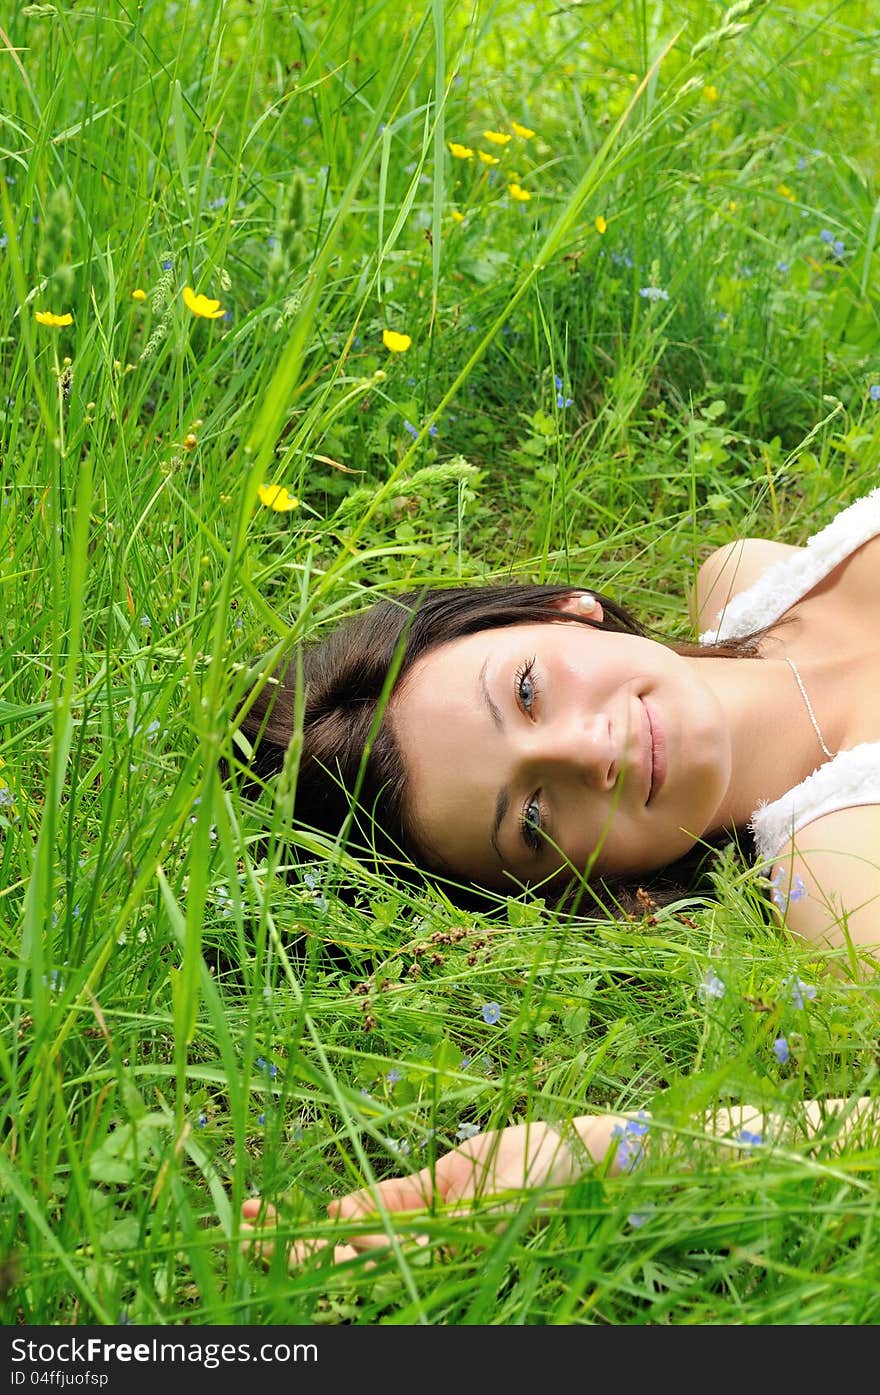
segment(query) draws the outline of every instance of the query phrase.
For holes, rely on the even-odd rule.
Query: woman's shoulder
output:
[[[714,628],[734,597],[750,589],[771,566],[795,554],[803,552],[803,548],[754,536],[731,541],[715,549],[700,566],[690,601],[691,618],[695,619],[700,632]]]
[[[771,874],[772,899],[790,932],[817,944],[846,950],[851,973],[867,952],[876,958],[880,945],[880,801],[829,811],[801,828],[782,848]]]
[[[774,623],[845,561],[880,534],[880,487],[840,511],[831,522],[810,537],[803,548],[754,538],[735,541],[715,551],[705,563],[706,573],[699,583],[708,627],[701,616],[700,641],[707,645],[753,633]]]

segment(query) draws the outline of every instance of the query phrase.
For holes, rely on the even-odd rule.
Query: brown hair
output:
[[[244,707],[239,726],[253,744],[250,775],[262,783],[280,771],[295,728],[297,672],[301,664],[304,698],[301,753],[295,791],[294,818],[301,825],[336,837],[350,816],[361,837],[352,839],[403,874],[425,860],[409,826],[406,811],[407,775],[391,725],[385,718],[388,702],[418,659],[440,645],[480,631],[528,623],[561,621],[656,639],[623,607],[594,591],[605,612],[601,621],[559,610],[560,602],[580,592],[568,585],[505,584],[412,592],[376,603],[321,640],[303,643],[287,666],[255,688]],[[692,865],[705,859],[705,845],[669,868],[662,869],[645,888],[660,905],[683,891],[681,873],[689,877]],[[759,634],[732,643],[709,646],[671,642],[670,647],[683,655],[755,656]],[[616,881],[605,886],[613,904],[628,909],[625,883]]]

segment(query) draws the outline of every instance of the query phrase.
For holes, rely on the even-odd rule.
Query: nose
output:
[[[529,763],[529,778],[537,785],[551,778],[571,777],[600,792],[606,792],[614,788],[625,762],[625,733],[618,733],[609,714],[602,711],[585,714],[569,711],[537,725],[525,735],[523,757]]]

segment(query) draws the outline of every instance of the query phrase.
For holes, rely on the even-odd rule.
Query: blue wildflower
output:
[[[649,1207],[642,1211],[630,1213],[627,1218],[628,1224],[633,1228],[637,1229],[642,1227],[652,1218],[655,1213],[655,1208]]]
[[[462,1122],[456,1131],[455,1137],[458,1141],[463,1142],[478,1135],[480,1131],[479,1127],[475,1124],[470,1122]]]
[[[845,252],[845,244],[840,240],[834,240],[831,245],[833,253],[838,259],[842,258]]]
[[[777,270],[781,273],[785,273],[789,271],[790,267],[790,263],[783,260],[777,261]]]
[[[151,741],[160,730],[160,725],[159,720],[155,719],[149,723],[146,729],[146,734],[148,739]]]
[[[261,1056],[256,1058],[255,1065],[258,1070],[266,1072],[270,1079],[276,1079],[278,1072],[278,1068],[274,1063],[265,1061],[267,1060]]]
[[[800,977],[794,976],[788,983],[789,991],[792,1004],[798,1009],[803,1009],[806,1000],[814,1000],[817,994],[817,990],[815,986],[804,982]]]
[[[796,167],[799,172],[802,172],[806,167],[807,161],[805,156],[802,156],[797,159]]]
[[[650,286],[639,289],[639,296],[652,302],[665,301],[669,301],[669,293],[665,290],[657,287]]]
[[[206,1127],[208,1121],[205,1113],[200,1113],[197,1119],[197,1125],[200,1129]]]
[[[742,1144],[752,1146],[760,1146],[763,1142],[763,1137],[761,1133],[743,1129],[736,1137],[736,1141]]]
[[[387,1073],[386,1078],[387,1083],[392,1086],[399,1082],[403,1078],[400,1070],[394,1067]]]
[[[161,266],[162,270],[166,271],[171,269],[173,264],[171,258],[167,258],[162,261]]]
[[[790,1058],[790,1051],[788,1043],[784,1036],[778,1036],[773,1043],[773,1050],[779,1063],[783,1065],[787,1064]]]
[[[261,1112],[257,1118],[258,1125],[263,1126],[265,1123],[265,1113]]]
[[[0,236],[0,250],[5,250],[8,244],[8,238],[5,234]]]
[[[408,419],[404,419],[403,424],[404,429],[415,439],[419,436],[418,428],[411,423]]]
[[[571,397],[565,396],[563,392],[561,391],[557,393],[556,404],[558,408],[564,409],[573,404],[573,400]]]
[[[646,1112],[640,1111],[636,1119],[628,1120],[624,1126],[617,1125],[612,1129],[611,1138],[617,1141],[616,1160],[621,1169],[632,1170],[644,1159],[644,1140],[649,1131],[650,1119]]]
[[[820,238],[826,245],[834,243],[834,235],[832,231],[826,228],[820,231]]]
[[[869,396],[872,401],[880,401],[880,384],[872,384],[869,389]]]
[[[460,1068],[462,1071],[466,1070],[470,1067],[471,1063],[471,1058],[468,1056],[462,1056],[460,1064]]]
[[[722,979],[710,968],[705,973],[697,991],[704,1002],[713,999],[719,999],[724,996],[726,986]]]
[[[397,1140],[390,1136],[386,1136],[381,1140],[390,1153],[397,1155],[408,1155],[410,1152],[410,1144],[405,1140]]]
[[[493,1001],[482,1005],[481,1010],[481,1014],[484,1022],[488,1025],[495,1025],[500,1021],[501,1015],[501,1010],[500,1006],[497,1002]]]
[[[795,875],[789,886],[788,894],[780,888],[785,875],[781,867],[771,882],[771,898],[775,905],[784,913],[787,908],[789,902],[796,902],[806,897],[806,886],[803,880],[799,875]]]
[[[557,391],[561,391],[564,386],[564,382],[563,378],[559,375],[554,375],[554,381]]]

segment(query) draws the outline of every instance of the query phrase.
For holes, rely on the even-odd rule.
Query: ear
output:
[[[601,623],[604,618],[603,607],[597,598],[590,592],[577,592],[557,602],[557,607],[561,612],[580,616]]]

